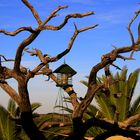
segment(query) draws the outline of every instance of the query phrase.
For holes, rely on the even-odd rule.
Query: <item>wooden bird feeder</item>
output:
[[[68,65],[67,64],[63,64],[55,70],[54,73],[57,73],[57,85],[56,86],[62,87],[69,86],[73,86],[72,83],[72,76],[74,76],[77,72],[72,68]]]

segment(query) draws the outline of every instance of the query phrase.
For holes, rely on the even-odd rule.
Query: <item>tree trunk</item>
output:
[[[35,124],[33,120],[31,106],[29,98],[29,96],[27,88],[27,81],[26,83],[24,79],[23,79],[19,81],[18,85],[18,89],[21,100],[20,106],[18,107],[20,107],[21,117],[21,123],[24,130],[28,136],[31,140],[46,140],[45,136],[41,133]]]
[[[84,123],[82,122],[82,118],[74,118],[73,121],[73,130],[72,134],[68,137],[67,136],[66,140],[84,140],[84,138],[86,131],[84,127]]]
[[[22,126],[24,130],[28,136],[31,140],[46,140],[45,136],[39,131],[37,127],[33,121],[32,112],[21,112],[21,120]]]

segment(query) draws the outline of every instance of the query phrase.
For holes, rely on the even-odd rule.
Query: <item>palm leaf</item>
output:
[[[88,86],[88,82],[84,80],[81,80],[80,82],[87,87]]]
[[[45,136],[48,140],[56,140],[54,139],[59,140],[59,139],[63,140],[64,136],[65,138],[64,134],[65,136],[65,131],[71,131],[72,128],[70,126],[62,127],[58,127],[60,126],[56,127],[52,127],[47,129],[48,130],[42,131]]]
[[[89,116],[96,116],[97,112],[99,111],[97,107],[93,105],[90,104],[87,109],[86,113],[89,114],[91,115]]]
[[[33,112],[41,106],[42,106],[41,103],[35,102],[31,104],[32,112]]]
[[[134,114],[132,115],[139,113],[140,113],[140,107],[139,109],[140,101],[140,94],[135,100],[134,102],[133,100],[133,103],[130,108],[130,113],[131,115]]]
[[[9,99],[7,109],[11,116],[14,117],[15,117],[16,113],[16,106],[15,101],[14,101],[11,99]]]
[[[127,74],[128,70],[126,66],[125,65],[122,69],[121,73],[120,74],[120,78],[119,79],[123,81],[126,81],[127,77]]]
[[[112,108],[110,100],[102,93],[98,93],[95,97],[95,99],[97,103],[97,104],[99,107],[100,112],[102,113],[103,117],[108,118],[110,120],[114,119],[113,118],[113,108]]]
[[[7,105],[7,109],[11,114],[12,112],[15,113],[16,109],[16,105],[14,101],[11,99],[9,99],[8,106]]]
[[[119,114],[119,120],[121,120],[121,121],[125,119],[127,116],[127,115],[129,108],[130,101],[127,94],[128,94],[129,90],[128,92],[129,88],[128,90],[128,82],[125,82],[124,88],[125,89],[121,91],[122,96],[121,97],[116,99],[117,100],[117,104],[116,108],[117,106],[117,111]]]
[[[139,114],[140,112],[140,104],[139,104],[134,113],[135,114]]]
[[[73,110],[67,107],[59,105],[55,106],[55,108],[60,108],[60,109],[69,113],[72,114]]]
[[[43,127],[42,128],[43,124],[44,124],[48,121],[53,120],[51,119],[53,118],[48,115],[41,115],[41,116],[34,118],[34,121],[38,128],[41,130]]]
[[[140,69],[135,70],[133,73],[130,74],[128,79],[129,85],[129,87],[131,91],[129,95],[129,96],[131,99],[134,93],[134,90],[138,81],[138,77],[140,70]]]
[[[8,111],[2,106],[0,104],[0,134],[3,140],[16,140],[17,138],[17,127],[15,122],[10,119]]]

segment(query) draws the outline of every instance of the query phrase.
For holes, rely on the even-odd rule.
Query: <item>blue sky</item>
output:
[[[60,5],[68,5],[70,8],[59,11],[59,16],[52,20],[49,24],[56,25],[60,24],[63,20],[65,16],[70,13],[75,13],[79,12],[83,13],[89,11],[94,11],[96,14],[82,19],[71,19],[67,25],[60,31],[43,31],[39,36],[29,47],[32,48],[38,48],[44,52],[54,56],[66,48],[69,41],[74,31],[73,22],[80,28],[85,27],[90,25],[99,24],[99,25],[96,29],[90,30],[80,34],[77,38],[70,53],[65,57],[66,62],[74,68],[78,72],[76,76],[74,76],[74,86],[79,96],[83,96],[87,89],[78,82],[83,79],[87,75],[88,75],[92,67],[99,62],[102,55],[108,52],[113,49],[112,45],[119,47],[130,45],[131,41],[128,32],[126,28],[130,20],[133,16],[135,11],[140,9],[139,0],[77,0],[28,0],[36,9],[40,15],[41,19],[45,19],[53,9]],[[38,25],[30,12],[21,1],[17,0],[11,0],[9,4],[9,0],[0,0],[0,29],[4,29],[10,31],[12,31],[22,26],[31,26],[34,28]],[[44,82],[45,78],[41,76],[31,80],[29,84],[29,89],[30,93],[31,101],[37,101],[43,104],[42,110],[51,111],[56,97],[58,92],[58,88],[56,88],[54,82]],[[0,54],[4,54],[7,58],[13,58],[17,47],[20,42],[29,35],[29,33],[23,32],[15,37],[4,36],[3,34],[0,34],[1,41]],[[127,62],[121,61],[120,60],[114,63],[122,67],[126,64],[130,72],[135,69],[140,67],[139,58],[139,52],[134,56],[136,60]],[[31,68],[40,62],[34,57],[29,57],[28,55],[24,55],[23,59],[22,64],[28,66],[26,67]],[[8,96],[0,89],[1,96],[0,103],[6,105]],[[140,20],[140,16],[133,25],[132,30],[136,39],[137,35],[137,26]],[[54,69],[63,63],[64,59],[50,65]],[[16,83],[10,81],[13,85],[16,89]]]

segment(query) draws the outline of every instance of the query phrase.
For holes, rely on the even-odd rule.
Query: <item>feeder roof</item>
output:
[[[68,65],[67,64],[63,64],[55,70],[54,69],[54,73],[58,73],[67,74],[71,74],[72,76],[76,74],[77,72],[72,68]]]

